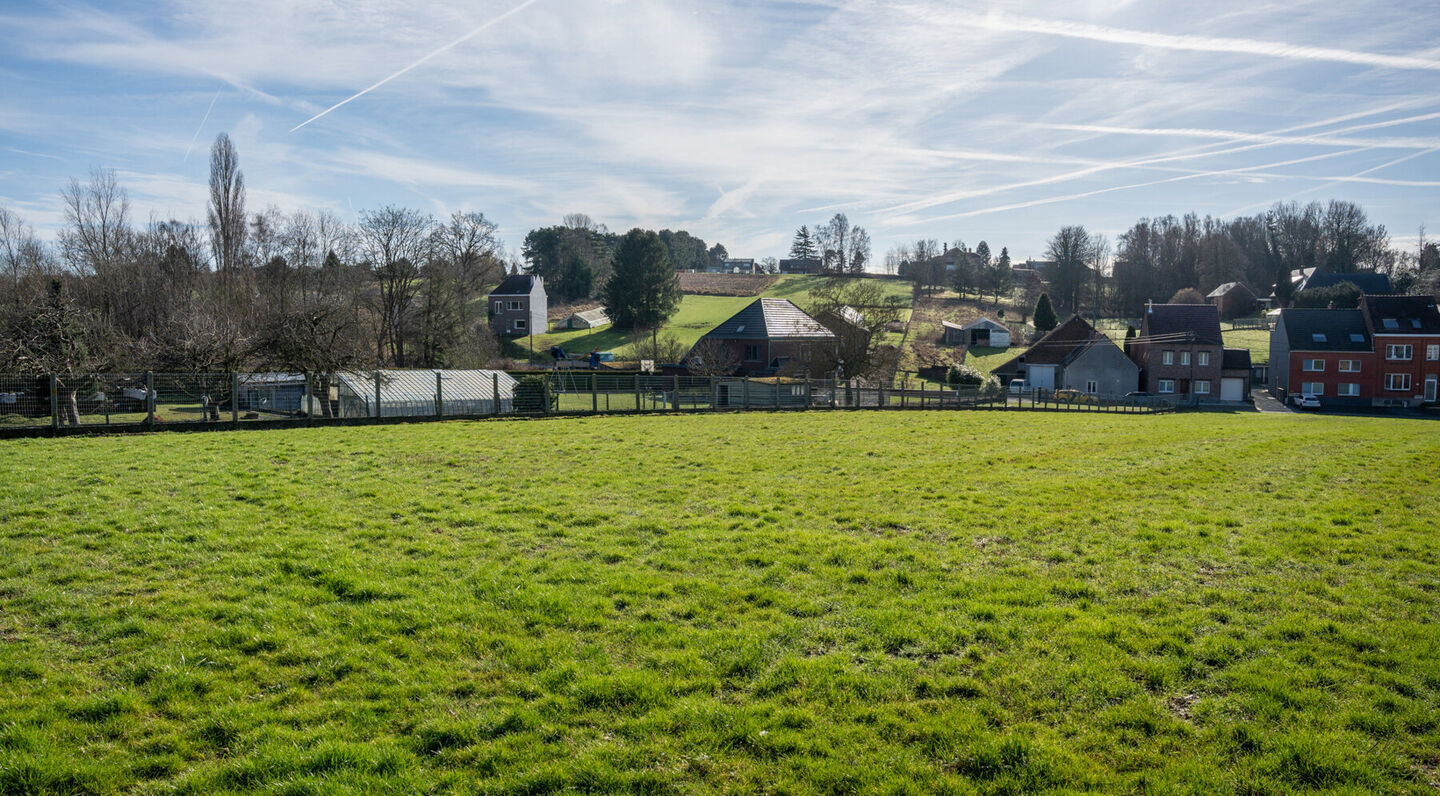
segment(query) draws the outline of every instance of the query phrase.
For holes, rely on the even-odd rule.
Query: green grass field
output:
[[[1197,413],[1159,416],[862,412],[558,419],[0,442],[6,473],[0,492],[0,794],[273,792],[1019,793],[1050,790],[1167,793],[1434,793],[1440,761],[1440,475],[1440,426],[1421,420]]]
[[[660,334],[673,334],[687,346],[693,345],[701,336],[754,301],[758,297],[730,297],[687,294],[683,296],[677,311],[660,330]],[[595,349],[602,351],[615,351],[618,358],[627,358],[631,335],[608,326],[595,330],[562,330],[534,336],[534,350],[542,355],[553,345],[559,345],[571,354],[583,354]],[[781,275],[774,284],[762,292],[759,296],[789,299],[804,308],[810,303],[812,290],[827,278],[819,276]],[[882,280],[886,296],[894,296],[908,300],[911,291],[910,283],[898,280]],[[528,350],[527,338],[520,338],[514,342]]]

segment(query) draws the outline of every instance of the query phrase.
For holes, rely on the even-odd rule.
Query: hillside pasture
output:
[[[1433,521],[1440,509],[1440,438],[1432,421],[1287,415],[1176,414],[1157,417],[967,412],[863,412],[585,418],[5,442],[0,506],[0,793],[634,792],[661,793],[1007,793],[1057,791],[1253,793],[1433,793],[1440,761],[1440,546]]]

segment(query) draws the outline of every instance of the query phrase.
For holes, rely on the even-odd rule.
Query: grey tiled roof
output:
[[[1429,334],[1440,333],[1440,313],[1437,309],[1435,297],[1428,295],[1421,296],[1399,295],[1364,295],[1361,301],[1361,309],[1369,314],[1372,329],[1377,334]],[[1387,320],[1394,321],[1394,326],[1387,324]]]
[[[727,339],[834,339],[835,335],[789,300],[773,298],[762,298],[756,300],[732,317],[708,332],[706,336]]]
[[[1393,290],[1388,275],[1372,272],[1332,273],[1317,269],[1305,280],[1301,290],[1309,290],[1329,287],[1346,282],[1352,283],[1364,294],[1388,294]]]
[[[1364,314],[1358,309],[1289,308],[1281,311],[1281,319],[1291,351],[1348,351],[1365,352],[1373,350],[1371,338],[1365,322]]]
[[[1154,304],[1147,308],[1142,335],[1149,341],[1158,343],[1183,342],[1207,345],[1224,345],[1220,329],[1218,308],[1211,304]]]
[[[513,274],[506,277],[495,289],[491,291],[490,295],[530,295],[534,275],[524,274]]]

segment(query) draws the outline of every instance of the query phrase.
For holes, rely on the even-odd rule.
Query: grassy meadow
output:
[[[1440,784],[1440,473],[1440,426],[1425,420],[1207,413],[1137,416],[962,412],[857,412],[556,419],[0,442],[0,793],[621,793],[1004,793],[1089,790],[1156,793],[1433,793]]]

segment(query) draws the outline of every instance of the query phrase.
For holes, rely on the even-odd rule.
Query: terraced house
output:
[[[1358,309],[1284,309],[1271,336],[1270,390],[1282,401],[1295,393],[1320,397],[1323,406],[1356,407],[1414,406],[1437,403],[1437,388],[1440,384],[1440,315],[1433,296],[1363,295]]]
[[[1127,343],[1127,354],[1139,366],[1141,390],[1155,394],[1200,402],[1222,401],[1235,402],[1244,401],[1249,380],[1241,375],[1238,367],[1227,375],[1224,343],[1220,327],[1218,307],[1211,304],[1149,304],[1137,337]]]

